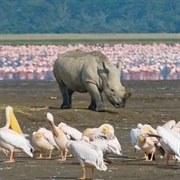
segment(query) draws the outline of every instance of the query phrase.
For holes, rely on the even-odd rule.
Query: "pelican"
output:
[[[102,138],[98,138],[90,141],[90,140],[89,138],[89,143],[94,145],[101,149],[103,153],[104,157],[105,164],[106,163],[112,163],[112,161],[108,158],[108,154],[113,153],[118,155],[122,155],[122,151],[121,146],[117,138],[115,136],[113,140],[111,138],[110,140]],[[84,140],[84,135],[83,138]],[[86,140],[88,143],[87,139]]]
[[[169,121],[162,125],[162,127],[164,127],[166,129],[172,129],[176,124],[175,120],[169,120]]]
[[[177,123],[176,123],[172,129],[174,131],[180,134],[180,121]]]
[[[66,135],[69,140],[80,140],[82,137],[82,133],[78,130],[77,129],[67,125],[66,123],[61,122],[58,126]]]
[[[95,139],[99,137],[100,136],[104,136],[109,139],[113,138],[114,136],[114,129],[112,125],[108,124],[102,124],[100,127],[96,128],[88,128],[83,132],[83,136],[86,136],[92,138],[90,139]]]
[[[19,125],[18,128],[16,129],[16,126],[18,123],[16,119],[14,121],[14,125],[12,126],[13,129],[8,129],[10,128],[9,127],[13,121],[13,120],[10,119],[13,117],[13,111],[12,107],[8,106],[7,108],[6,106],[6,123],[4,127],[0,128],[0,146],[2,149],[10,151],[10,157],[9,161],[5,161],[8,162],[15,162],[14,157],[14,153],[17,152],[23,151],[31,157],[33,157],[32,150],[33,152],[33,147],[30,145],[29,140],[28,140],[22,135],[22,131],[19,131],[17,130],[21,130]],[[15,129],[18,131],[18,132],[17,132],[14,130],[12,130]]]
[[[52,152],[54,148],[59,149],[59,148],[56,143],[53,136],[52,132],[48,130],[45,128],[40,128],[37,132],[33,132],[32,140],[34,145],[38,148],[40,149],[40,154],[38,158],[41,159],[43,158],[42,153],[43,155],[43,151],[49,151],[49,156],[46,158],[50,159],[52,155]]]
[[[151,133],[153,134],[147,134],[150,136],[154,136],[158,138],[159,138],[160,142],[162,146],[165,151],[166,157],[166,164],[169,165],[169,155],[173,155],[174,156],[179,160],[180,160],[180,135],[177,135],[177,136],[169,130],[164,128],[165,127],[159,126],[156,128],[158,135]]]
[[[48,112],[47,114],[47,118],[51,126],[54,139],[57,145],[58,146],[62,153],[62,157],[61,161],[65,161],[67,156],[67,151],[66,144],[68,140],[66,136],[61,129],[57,127],[54,123],[54,118],[52,114]]]
[[[103,154],[102,150],[92,144],[89,143],[84,141],[85,140],[81,140],[75,141],[69,140],[66,144],[66,146],[69,152],[76,158],[77,158],[82,168],[82,175],[81,179],[86,179],[86,167],[90,167],[92,170],[91,179],[95,178],[94,177],[94,172],[95,168],[101,171],[106,171],[107,169],[106,165],[104,163],[103,158]]]
[[[19,134],[22,134],[23,135],[22,131],[19,124],[13,111],[13,108],[11,106],[7,106],[5,111],[6,117],[6,125],[4,125],[8,128],[12,127],[10,128],[15,131]]]
[[[150,161],[155,160],[155,154],[157,151],[155,150],[159,150],[159,152],[163,155],[164,155],[163,152],[162,147],[159,147],[158,141],[157,139],[153,137],[150,137],[146,134],[153,134],[158,135],[156,130],[149,125],[147,124],[146,124],[142,126],[140,130],[140,134],[138,136],[138,144],[140,148],[144,151],[145,155],[145,161]]]
[[[103,124],[98,128],[88,128],[83,132],[83,136],[85,136],[89,137],[90,141],[93,141],[91,142],[96,143],[97,146],[104,149],[105,147],[97,144],[101,141],[101,143],[103,139],[107,140],[103,142],[103,144],[106,143],[106,148],[106,150],[103,150],[104,154],[104,158],[106,159],[106,162],[111,162],[108,158],[108,154],[112,152],[112,153],[120,155],[122,155],[122,151],[120,143],[115,135],[114,131],[114,127],[112,125],[108,124]]]
[[[140,122],[137,126],[137,128],[132,128],[130,132],[130,137],[132,142],[133,150],[134,148],[134,153],[133,158],[136,158],[136,151],[141,149],[138,145],[138,136],[140,132],[140,127],[141,129],[142,125]]]

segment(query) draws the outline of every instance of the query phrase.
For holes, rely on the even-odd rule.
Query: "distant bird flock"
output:
[[[112,153],[122,157],[122,150],[120,142],[116,136],[114,127],[110,124],[105,123],[98,127],[88,128],[81,132],[77,129],[63,122],[57,123],[57,119],[54,119],[53,114],[47,111],[46,117],[50,125],[50,130],[40,126],[38,130],[30,135],[24,134],[21,129],[11,106],[7,106],[5,111],[6,115],[6,123],[4,127],[0,128],[0,150],[7,156],[9,153],[9,160],[2,163],[11,163],[15,162],[14,154],[16,153],[23,152],[32,158],[42,159],[43,158],[52,159],[52,151],[56,151],[59,155],[58,161],[65,162],[69,156],[77,159],[82,169],[81,179],[87,179],[86,167],[90,167],[92,170],[91,179],[93,179],[95,170],[106,171],[108,168],[108,163],[112,163],[108,155]],[[169,159],[173,159],[175,164],[180,161],[180,121],[176,123],[173,119],[155,128],[148,124],[137,124],[137,127],[131,128],[129,136],[132,142],[133,150],[131,159],[138,158],[145,161],[154,161],[158,156],[165,159],[165,164],[170,165]],[[137,157],[137,151],[141,151],[144,153],[144,157]],[[39,156],[34,157],[35,150],[39,152]],[[49,151],[49,156],[45,158],[44,153]],[[31,142],[27,139],[30,138]]]
[[[78,49],[80,49],[88,52],[93,51],[99,51],[106,55],[115,65],[120,59],[123,63],[122,74],[122,79],[129,80],[171,80],[180,79],[180,44],[169,45],[167,44],[153,44],[149,45],[137,44],[117,44],[113,45],[107,44],[85,45],[81,44],[73,45],[67,45],[29,45],[25,46],[25,45],[20,46],[0,45],[0,81],[5,80],[54,80],[54,77],[52,73],[52,68],[55,60],[60,56],[66,52]]]

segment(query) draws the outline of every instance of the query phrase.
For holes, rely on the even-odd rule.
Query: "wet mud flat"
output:
[[[174,81],[124,81],[123,83],[127,88],[132,88],[134,92],[132,96],[127,102],[126,107],[122,109],[116,109],[104,98],[106,111],[101,113],[88,110],[87,108],[90,102],[90,98],[87,93],[83,94],[75,93],[73,95],[73,102],[72,109],[63,110],[59,109],[62,99],[57,85],[55,81],[36,82],[32,81],[16,82],[0,82],[0,122],[1,128],[5,123],[5,108],[8,104],[14,108],[14,112],[24,133],[30,134],[28,138],[31,142],[31,136],[33,132],[38,130],[39,127],[45,127],[50,130],[50,126],[46,119],[46,113],[51,112],[54,116],[56,125],[63,122],[76,128],[82,131],[89,127],[97,127],[104,123],[109,123],[113,125],[115,129],[115,133],[121,144],[123,153],[123,156],[119,156],[111,154],[109,156],[113,163],[106,166],[109,168],[105,172],[97,171],[95,173],[95,179],[144,179],[148,180],[155,179],[179,179],[180,175],[180,162],[176,165],[168,166],[165,165],[165,159],[161,159],[157,154],[155,162],[146,162],[142,160],[143,152],[138,151],[138,159],[132,159],[133,151],[130,138],[130,129],[136,126],[140,121],[142,124],[148,123],[155,128],[169,120],[173,119],[179,122],[180,118],[180,80]],[[64,162],[58,162],[57,160],[60,153],[57,151],[53,151],[52,159],[44,159],[40,160],[35,158],[39,155],[36,150],[32,159],[23,153],[17,153],[15,156],[16,163],[2,163],[9,158],[0,153],[0,179],[25,179],[29,180],[34,179],[78,179],[81,175],[81,168],[77,160],[71,157]],[[47,152],[44,157],[48,156]],[[170,161],[173,165],[173,160]]]

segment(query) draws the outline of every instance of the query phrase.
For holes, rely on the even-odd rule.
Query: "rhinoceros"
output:
[[[122,61],[118,63],[116,68],[111,61],[102,53],[98,51],[88,52],[83,51],[78,49],[74,51],[69,51],[64,54],[57,59],[55,61],[53,69],[53,72],[60,89],[63,100],[61,107],[61,109],[66,109],[71,108],[72,104],[72,95],[75,91],[80,93],[89,92],[91,98],[91,102],[88,108],[92,110],[101,111],[105,111],[105,107],[103,102],[102,93],[103,92],[108,100],[113,106],[117,108],[121,108],[125,107],[126,100],[131,96],[131,92],[126,92],[125,87],[121,85],[120,78],[120,74],[122,65]]]

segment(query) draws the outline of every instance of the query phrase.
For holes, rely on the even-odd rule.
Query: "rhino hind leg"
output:
[[[72,105],[72,95],[74,92],[74,91],[70,89],[64,88],[60,87],[62,88],[60,88],[63,100],[63,102],[61,106],[61,109],[70,109]]]

